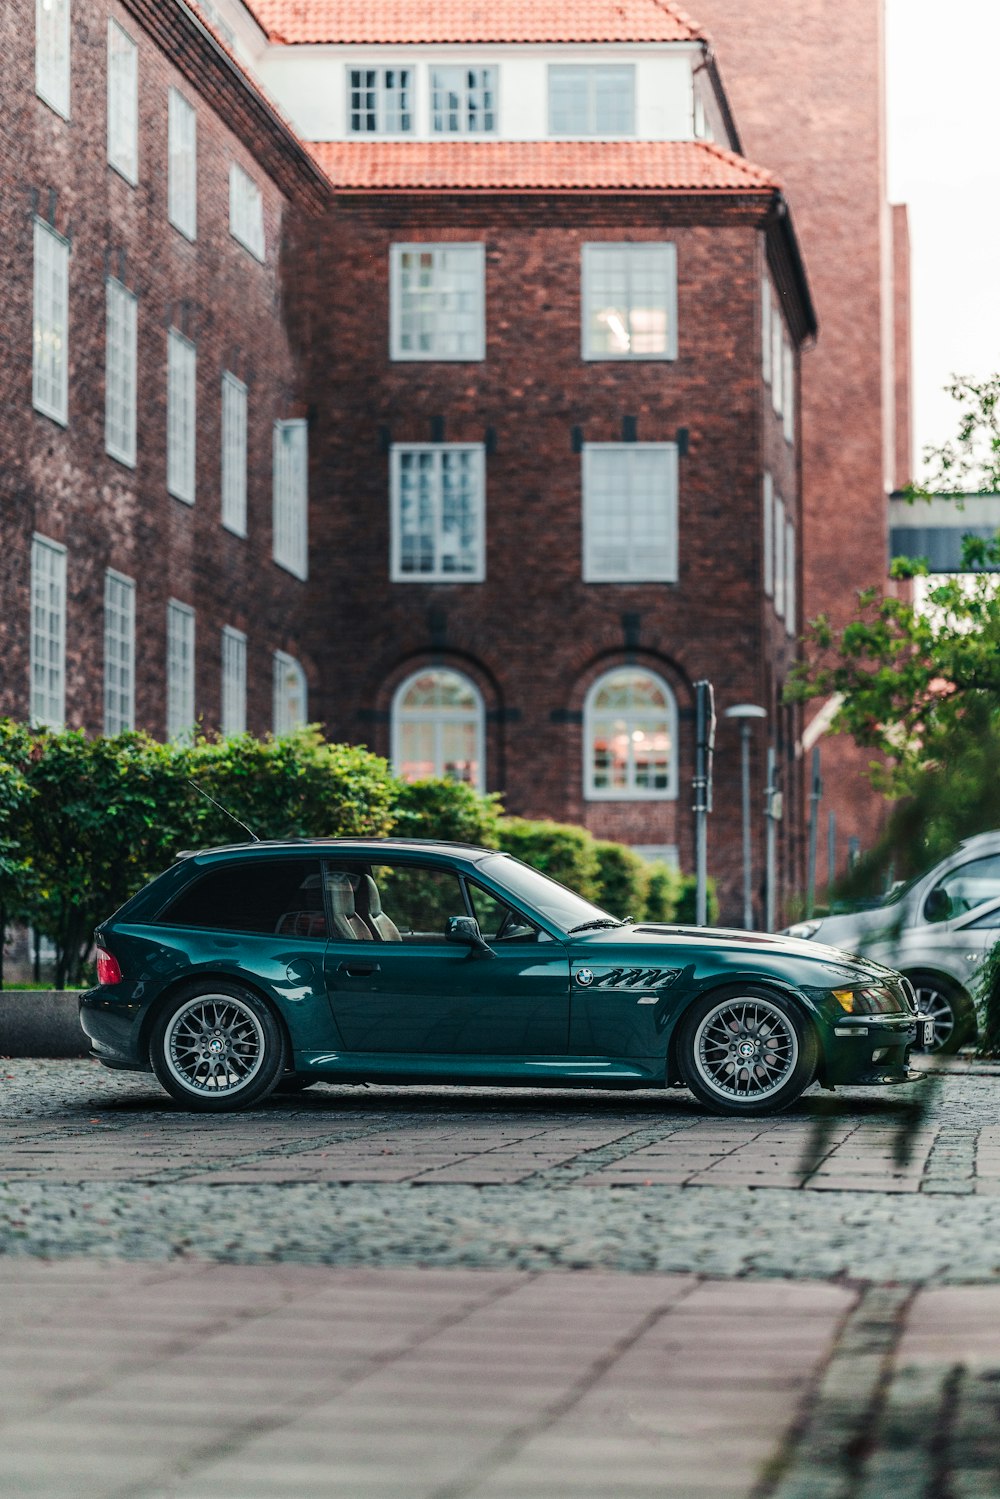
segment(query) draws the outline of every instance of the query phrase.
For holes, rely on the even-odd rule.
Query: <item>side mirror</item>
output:
[[[927,896],[924,907],[924,919],[929,922],[936,922],[948,919],[951,915],[951,901],[945,889],[936,886]]]
[[[477,921],[471,916],[454,916],[447,919],[444,933],[446,941],[466,946],[485,956],[492,956],[493,952],[483,938]]]

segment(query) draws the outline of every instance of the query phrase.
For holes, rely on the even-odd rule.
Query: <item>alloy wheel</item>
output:
[[[715,1094],[727,1099],[754,1101],[763,1100],[776,1093],[790,1078],[796,1067],[799,1055],[798,1037],[792,1023],[782,1010],[763,997],[749,997],[725,1000],[708,1011],[698,1026],[693,1039],[693,1061],[703,1084]]]
[[[924,1017],[932,1019],[934,1023],[934,1040],[928,1047],[920,1039],[915,1049],[928,1053],[939,1052],[946,1049],[953,1036],[956,1020],[955,1010],[948,994],[935,985],[928,983],[914,984],[917,1011]]]
[[[220,994],[198,995],[181,1007],[171,1019],[164,1036],[163,1055],[168,1071],[186,1091],[209,1096],[231,1095],[245,1089],[259,1072],[265,1055],[266,1043],[263,1029],[258,1018],[248,1006],[232,996]]]

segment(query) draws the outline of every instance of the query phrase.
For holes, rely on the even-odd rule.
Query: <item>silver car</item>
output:
[[[1000,833],[1000,829],[969,838],[928,872],[891,892],[879,906],[859,912],[804,921],[787,928],[785,935],[818,940],[851,953],[860,953],[904,972],[914,986],[919,1009],[934,1021],[934,1040],[926,1049],[950,1053],[976,1039],[977,1025],[974,998],[978,970],[1000,937]]]

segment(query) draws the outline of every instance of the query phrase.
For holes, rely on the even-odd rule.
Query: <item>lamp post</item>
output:
[[[753,930],[753,917],[752,862],[750,806],[750,735],[752,721],[767,718],[766,709],[755,704],[737,704],[725,710],[725,717],[739,722],[741,738],[743,881],[743,920],[745,929]]]

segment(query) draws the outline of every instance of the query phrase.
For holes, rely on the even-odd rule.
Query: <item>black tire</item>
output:
[[[932,1016],[935,1022],[935,1043],[925,1048],[920,1031],[913,1051],[939,1055],[954,1054],[962,1046],[975,1041],[978,1028],[974,1004],[967,992],[957,985],[931,972],[916,971],[907,975],[915,990],[919,1012]]]
[[[807,1014],[782,993],[762,985],[748,984],[715,991],[694,1003],[683,1017],[678,1038],[677,1060],[686,1085],[696,1098],[714,1113],[747,1117],[776,1113],[790,1106],[813,1081],[819,1053],[815,1030]],[[741,1057],[738,1047],[748,1048]]]
[[[212,1113],[230,1112],[250,1107],[269,1095],[285,1070],[286,1044],[283,1030],[264,1001],[243,986],[226,981],[192,982],[174,995],[155,1022],[150,1041],[150,1062],[160,1083],[173,1098],[193,1111]]]

